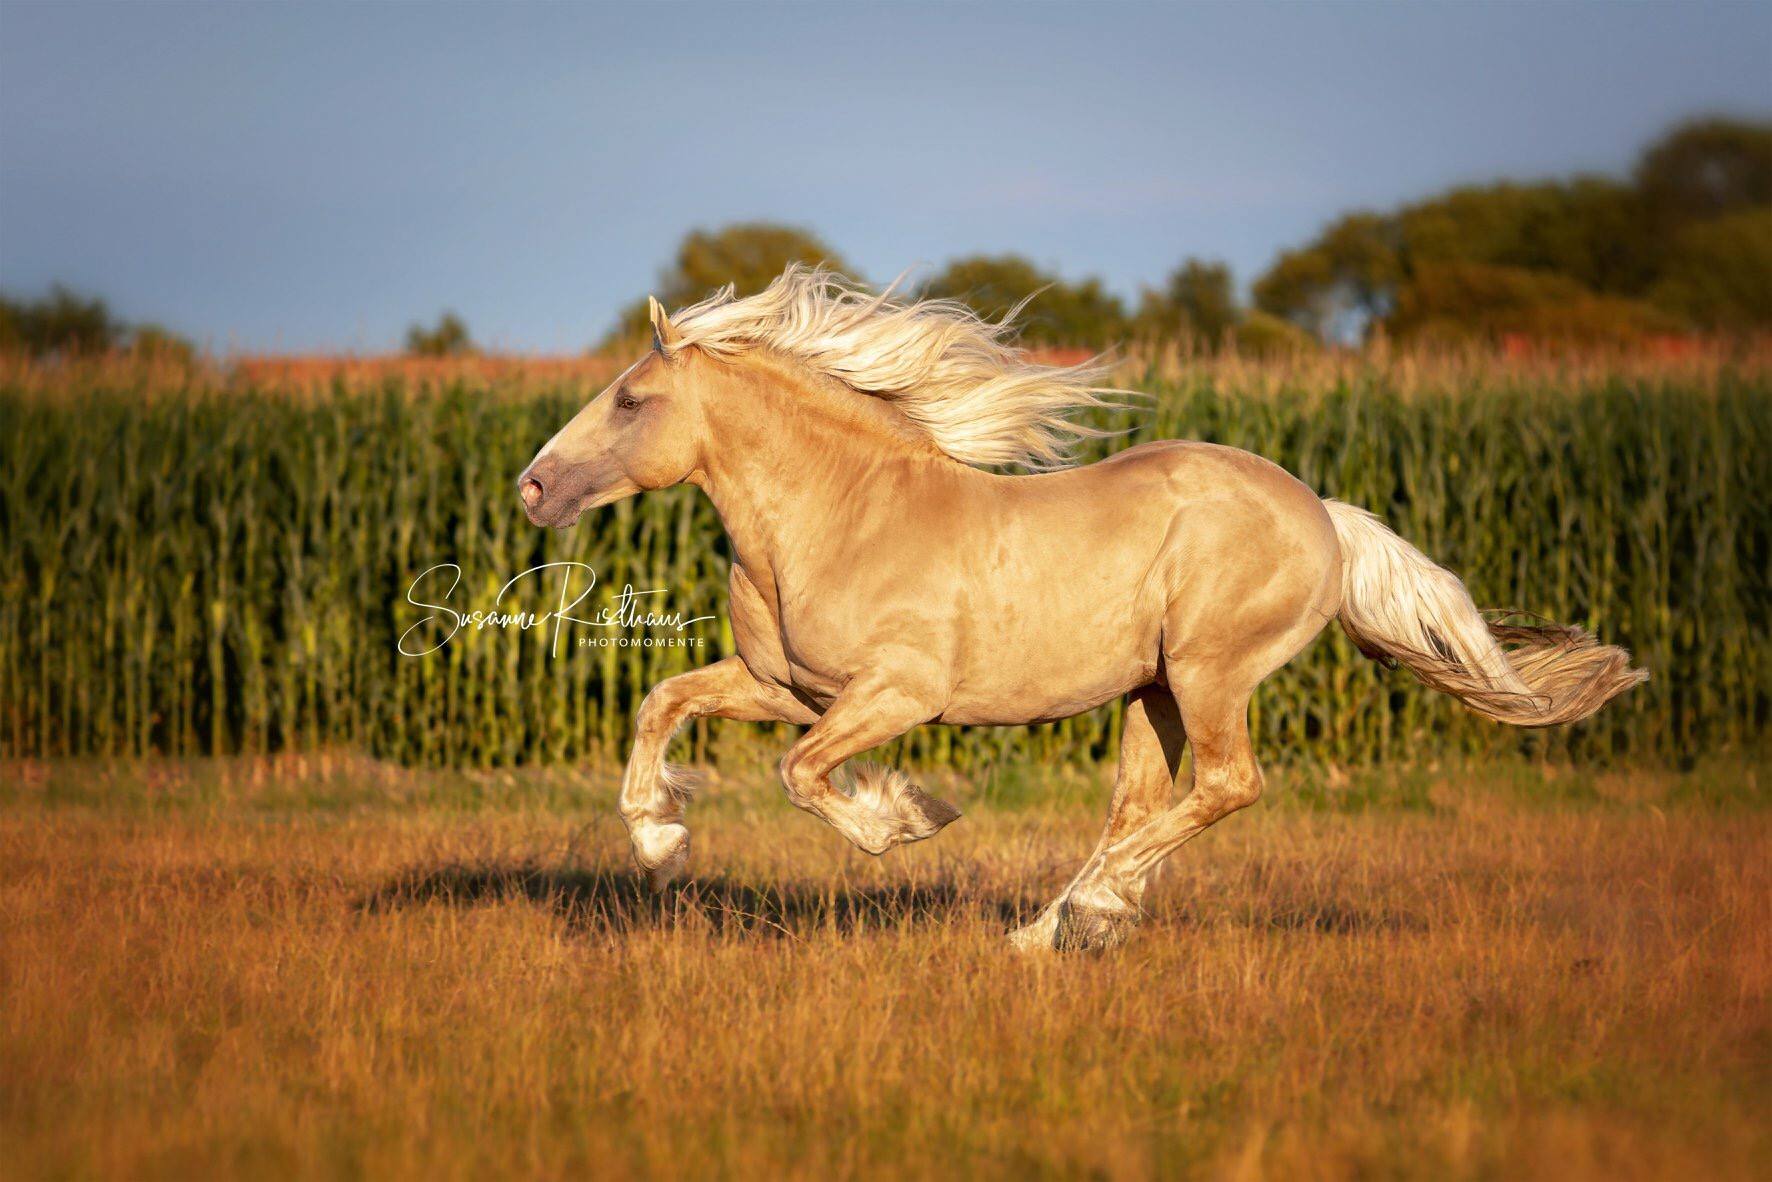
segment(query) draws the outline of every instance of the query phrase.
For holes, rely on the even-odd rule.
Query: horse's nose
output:
[[[525,476],[520,480],[519,485],[520,496],[527,507],[531,509],[535,508],[544,497],[544,489],[540,481],[531,476]]]

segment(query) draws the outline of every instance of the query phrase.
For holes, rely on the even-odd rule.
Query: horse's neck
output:
[[[885,406],[874,406],[852,392],[799,384],[783,373],[766,370],[747,388],[712,402],[708,409],[709,446],[698,480],[716,506],[739,563],[754,575],[774,571],[817,548],[821,530],[829,529],[830,507],[843,501],[879,495],[903,496],[910,468],[930,463],[951,464]]]

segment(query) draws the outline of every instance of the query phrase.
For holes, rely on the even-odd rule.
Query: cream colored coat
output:
[[[864,392],[806,362],[816,351],[773,348],[766,335],[742,348],[695,344],[693,309],[682,332],[655,306],[656,349],[574,417],[541,451],[519,481],[527,513],[536,524],[569,527],[586,510],[649,489],[688,481],[712,499],[733,545],[730,615],[738,655],[660,683],[642,705],[620,805],[640,864],[662,882],[682,870],[688,854],[687,781],[664,761],[671,734],[693,716],[792,722],[810,727],[780,764],[787,796],[872,854],[932,835],[959,814],[897,773],[865,767],[839,779],[842,764],[922,723],[1025,724],[1067,718],[1124,695],[1128,700],[1120,771],[1107,829],[1088,865],[1040,917],[1014,935],[1021,947],[1092,948],[1115,944],[1138,915],[1147,875],[1172,850],[1262,790],[1244,719],[1252,690],[1338,615],[1364,649],[1400,661],[1495,716],[1529,724],[1590,710],[1637,679],[1619,651],[1562,637],[1553,686],[1522,681],[1457,581],[1359,510],[1325,501],[1279,467],[1244,451],[1193,442],[1145,443],[1097,464],[1030,475],[1000,475],[957,461],[892,399]],[[1194,750],[1192,790],[1170,804],[1184,739]],[[1361,603],[1350,603],[1343,580],[1362,584]]]

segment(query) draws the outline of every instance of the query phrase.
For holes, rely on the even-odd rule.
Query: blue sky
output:
[[[481,341],[522,351],[575,351],[601,335],[619,305],[648,289],[687,228],[765,217],[812,227],[873,280],[971,251],[1018,251],[1071,277],[1095,273],[1129,297],[1189,254],[1228,259],[1243,282],[1345,208],[1391,205],[1454,182],[1627,169],[1640,146],[1678,118],[1703,111],[1772,115],[1772,4],[1339,4],[828,6],[0,3],[0,288],[29,295],[58,280],[108,297],[124,317],[159,320],[218,349],[390,348],[411,321],[458,309]]]

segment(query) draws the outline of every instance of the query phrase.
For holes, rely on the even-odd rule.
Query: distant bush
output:
[[[1249,310],[1232,330],[1231,339],[1238,353],[1247,357],[1268,358],[1282,357],[1321,350],[1321,346],[1316,337],[1288,321],[1258,310]]]
[[[434,357],[464,356],[473,352],[474,347],[465,322],[453,312],[445,312],[431,329],[416,324],[409,328],[406,337],[407,352],[417,356]]]
[[[57,284],[44,298],[29,301],[0,296],[0,348],[33,356],[68,355],[89,355],[106,352],[121,342],[126,332],[124,324],[113,316],[102,299],[82,297]]]
[[[1404,271],[1397,249],[1395,225],[1377,213],[1357,212],[1338,219],[1308,247],[1284,252],[1254,286],[1255,303],[1260,310],[1289,320],[1326,340],[1340,338],[1387,315]]]
[[[149,323],[136,326],[128,334],[128,350],[140,357],[152,361],[188,366],[197,361],[197,349],[190,341],[156,324]]]

